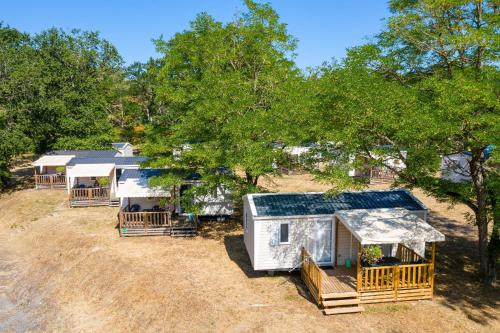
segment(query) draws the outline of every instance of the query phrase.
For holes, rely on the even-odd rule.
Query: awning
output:
[[[108,164],[102,163],[104,164],[78,164],[67,168],[67,175],[70,177],[109,177],[115,166],[114,164]]]
[[[33,166],[64,166],[75,156],[73,155],[44,155],[32,163]]]
[[[137,178],[128,178],[123,181],[121,177],[118,186],[117,197],[141,198],[158,197],[170,197],[171,195],[170,191],[163,189],[159,187],[150,187],[148,183],[148,178],[144,177]]]
[[[416,244],[424,242],[428,242],[445,241],[445,236],[423,220],[408,210],[401,208],[388,208],[386,209],[369,209],[347,210],[336,211],[335,215],[358,240],[364,245],[373,244],[393,244],[397,243],[410,244]]]

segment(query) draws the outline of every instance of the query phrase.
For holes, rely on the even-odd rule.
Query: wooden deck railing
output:
[[[397,256],[402,264],[391,266],[360,267],[358,273],[358,292],[377,291],[394,291],[394,300],[398,300],[398,289],[422,289],[431,290],[431,296],[434,285],[434,271],[435,245],[433,242],[432,247],[432,256],[431,260],[426,260],[411,249],[402,244],[398,245]]]
[[[320,268],[316,263],[313,258],[303,246],[301,252],[301,276],[303,280],[313,296],[316,300],[319,305],[321,302],[323,272]]]
[[[35,184],[37,188],[40,187],[50,187],[48,188],[57,187],[65,187],[66,183],[66,177],[65,175],[53,174],[46,174],[44,175],[35,175]]]
[[[420,261],[424,261],[424,258],[423,258],[414,251],[406,246],[402,244],[398,244],[398,247],[396,256],[400,261],[402,263],[415,263]]]
[[[110,188],[101,188],[97,187],[95,188],[75,188],[71,189],[69,199],[71,201],[110,201]]]
[[[171,214],[168,212],[126,212],[120,211],[119,216],[120,229],[124,228],[131,229],[138,229],[138,228],[146,230],[151,228],[168,227],[172,226]]]
[[[395,173],[391,170],[384,168],[371,168],[370,171],[370,177],[371,179],[384,180],[391,180],[395,178]]]
[[[363,267],[361,271],[361,287],[359,291],[369,291],[392,290],[396,290],[400,288],[418,289],[425,288],[431,288],[433,284],[432,263],[425,263],[423,264],[410,264],[390,266],[370,267]]]

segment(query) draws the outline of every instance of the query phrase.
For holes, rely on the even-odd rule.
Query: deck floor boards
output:
[[[334,268],[322,269],[323,274],[323,280],[322,293],[325,294],[333,293],[356,292],[356,287],[357,285],[356,280],[356,270],[352,267],[349,269],[342,266],[338,266]]]

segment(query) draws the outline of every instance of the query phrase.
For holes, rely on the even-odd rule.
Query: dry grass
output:
[[[325,317],[310,300],[298,275],[282,273],[272,277],[252,271],[242,240],[242,231],[239,223],[209,223],[203,227],[198,237],[190,239],[163,237],[119,238],[115,228],[117,209],[108,207],[69,209],[64,204],[66,197],[65,191],[44,191],[24,190],[2,195],[0,202],[0,331],[8,330],[113,332],[120,331],[323,331],[329,330],[374,332],[429,331],[488,332],[499,331],[499,289],[483,288],[477,283],[473,272],[477,261],[475,254],[475,229],[463,221],[464,206],[450,211],[442,204],[415,192],[432,210],[431,222],[448,236],[447,241],[438,248],[436,300],[393,304],[370,305],[364,314]],[[326,188],[315,185],[308,176],[286,176],[269,185],[285,191],[303,190],[312,191]]]

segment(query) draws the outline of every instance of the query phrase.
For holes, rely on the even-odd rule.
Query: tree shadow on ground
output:
[[[436,286],[435,295],[439,297],[436,301],[455,311],[461,311],[471,320],[481,325],[487,325],[489,321],[497,320],[497,309],[500,304],[500,291],[498,287],[490,287],[480,284],[477,272],[479,261],[477,250],[476,233],[475,227],[462,222],[446,218],[432,210],[429,215],[429,223],[445,234],[447,241],[437,243],[436,262]],[[254,271],[244,244],[241,225],[237,220],[229,223],[219,223],[203,226],[208,230],[201,230],[202,237],[219,240],[223,239],[226,251],[230,259],[235,262],[248,278],[259,278],[268,276],[267,272]],[[296,271],[290,273],[286,272],[275,272],[276,276],[286,276],[290,282],[296,286],[299,295],[310,302],[316,304],[300,277],[300,273]]]
[[[13,166],[11,172],[11,176],[8,182],[4,188],[0,188],[0,193],[11,193],[17,191],[29,189],[34,188],[34,170],[31,164],[33,158],[30,154],[30,156],[20,156],[14,161]]]
[[[445,234],[446,238],[445,242],[438,242],[436,246],[436,287],[435,294],[442,297],[441,303],[448,308],[461,311],[471,320],[482,325],[486,325],[488,321],[498,319],[495,314],[500,302],[500,291],[498,287],[489,287],[480,283],[478,273],[479,259],[477,247],[477,234],[474,226],[443,217],[434,211],[430,211],[429,223]]]

